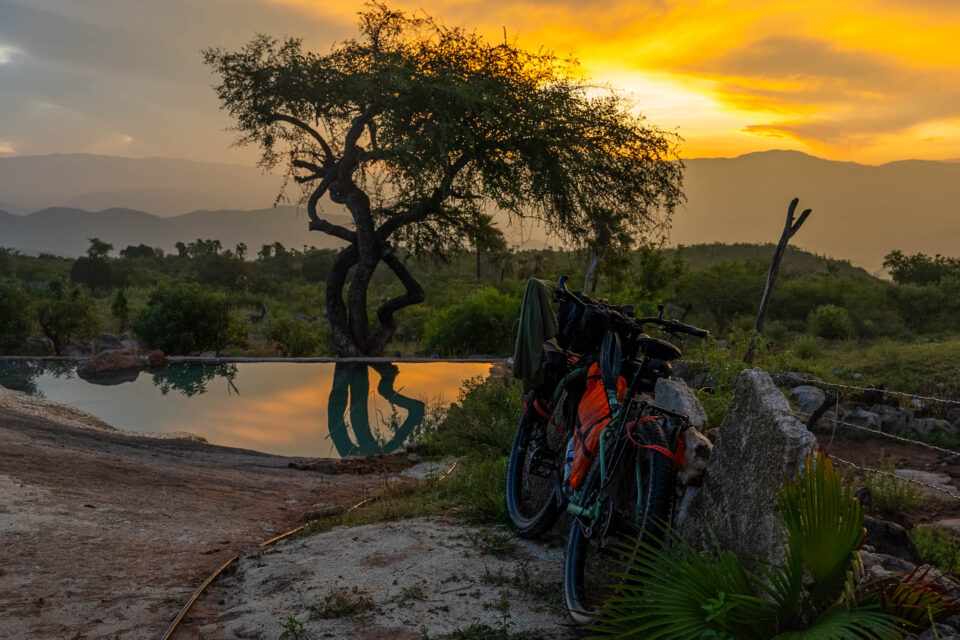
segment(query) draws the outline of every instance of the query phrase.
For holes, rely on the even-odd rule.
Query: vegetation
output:
[[[710,555],[696,551],[674,532],[668,533],[663,549],[648,543],[622,543],[627,557],[623,584],[605,605],[594,630],[601,636],[684,640],[690,637],[747,640],[802,638],[900,638],[952,613],[957,605],[918,573],[872,582],[863,581],[859,549],[863,539],[864,508],[841,483],[841,478],[823,452],[805,462],[806,472],[794,482],[787,483],[781,497],[781,519],[788,535],[782,563],[754,573],[746,570],[737,556],[720,550]]]
[[[681,199],[682,164],[676,161],[676,136],[646,125],[624,98],[612,93],[600,94],[578,76],[575,62],[542,51],[524,51],[509,41],[490,43],[477,33],[445,25],[429,17],[396,11],[373,3],[359,14],[360,37],[335,45],[327,55],[304,51],[301,39],[277,41],[262,34],[237,51],[206,49],[204,59],[221,81],[215,89],[223,107],[236,121],[241,143],[261,148],[261,165],[269,169],[281,165],[303,189],[299,199],[306,204],[311,228],[347,242],[327,273],[325,303],[334,346],[341,356],[380,355],[397,329],[396,312],[423,301],[424,290],[397,249],[409,255],[446,255],[471,243],[477,251],[503,247],[486,208],[497,207],[515,218],[541,220],[574,245],[589,247],[595,257],[620,254],[641,239],[662,236],[663,225]],[[378,266],[383,265],[402,287],[376,307],[371,327],[369,290]],[[322,218],[317,206],[324,197],[349,209],[354,228],[338,226]]]

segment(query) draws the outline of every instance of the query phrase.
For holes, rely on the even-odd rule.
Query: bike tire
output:
[[[568,613],[575,624],[582,627],[593,623],[603,601],[613,595],[616,588],[616,579],[610,573],[625,571],[621,565],[622,555],[611,547],[618,541],[628,539],[619,533],[603,533],[602,521],[613,513],[610,509],[615,509],[620,518],[630,523],[633,539],[655,544],[662,536],[664,523],[668,522],[674,496],[675,470],[672,462],[663,454],[647,449],[641,449],[629,442],[624,442],[623,456],[608,479],[606,504],[589,534],[579,518],[574,518],[569,533],[564,572],[564,598]],[[600,481],[600,466],[598,458],[593,464],[584,481],[584,503],[588,504],[596,499]],[[644,430],[646,444],[668,446],[662,430],[656,423],[650,423]],[[639,459],[641,463],[642,512],[637,514],[637,476],[634,462]],[[608,460],[614,460],[616,452],[611,452]]]
[[[563,495],[562,488],[563,468],[566,449],[565,438],[551,422],[539,415],[525,412],[520,420],[511,449],[506,476],[506,504],[512,527],[520,537],[535,539],[547,532],[557,521],[565,510],[566,501],[558,497]]]

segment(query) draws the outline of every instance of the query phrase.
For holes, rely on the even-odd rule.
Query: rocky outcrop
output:
[[[894,556],[918,565],[922,560],[920,554],[908,533],[903,527],[895,523],[866,516],[864,522],[866,533],[865,544],[869,545],[876,553]]]
[[[121,341],[115,334],[105,332],[100,334],[99,339],[99,347],[100,351],[117,350],[122,350],[124,347]]]
[[[661,407],[687,416],[691,428],[685,432],[685,457],[683,466],[678,473],[678,480],[685,485],[696,485],[700,483],[713,448],[712,442],[701,432],[707,428],[707,417],[704,408],[694,393],[683,380],[658,379],[655,389],[656,404]]]
[[[752,560],[780,562],[786,534],[778,518],[779,496],[784,478],[793,477],[817,443],[814,436],[795,418],[788,402],[767,373],[759,369],[742,371],[707,467],[702,487],[687,488],[677,515],[677,528],[686,539],[700,549],[714,549],[714,538],[723,549],[736,553],[750,564]]]
[[[690,425],[702,430],[706,428],[707,416],[703,406],[690,388],[683,380],[663,379],[658,379],[654,392],[656,405],[687,416]]]
[[[162,351],[158,350],[142,355],[138,355],[119,350],[107,350],[83,361],[77,367],[78,374],[85,379],[121,379],[118,381],[126,381],[133,373],[132,379],[136,378],[136,372],[146,367],[155,368],[165,365],[165,357]]]

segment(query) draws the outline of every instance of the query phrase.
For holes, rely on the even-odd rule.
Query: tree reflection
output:
[[[51,375],[56,378],[72,378],[76,373],[76,363],[71,361],[8,360],[0,363],[0,386],[13,390],[24,392],[34,396],[43,397],[43,393],[38,384],[38,379],[42,374]]]
[[[330,437],[341,457],[379,452],[388,453],[395,450],[418,434],[425,415],[425,403],[403,395],[393,388],[399,369],[394,363],[361,364],[355,363],[336,363],[328,406],[328,426]],[[381,414],[375,424],[371,424],[368,408],[370,367],[376,371],[380,379],[376,392],[389,403],[391,410],[389,418]],[[375,435],[373,426],[379,426],[388,432],[386,437]],[[406,410],[406,417],[401,421],[397,409]],[[352,428],[354,439],[350,435]]]
[[[239,393],[234,381],[237,374],[237,368],[235,364],[226,363],[198,365],[194,364],[168,365],[153,373],[153,385],[158,387],[162,395],[166,395],[172,390],[177,391],[183,395],[189,397],[206,392],[208,383],[215,378],[224,378],[228,387],[228,392]]]

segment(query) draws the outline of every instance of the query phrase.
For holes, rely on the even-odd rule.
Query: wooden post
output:
[[[789,206],[784,229],[775,251],[767,278],[764,292],[761,301],[755,325],[756,335],[751,340],[750,345],[744,359],[747,364],[751,364],[754,355],[755,339],[763,330],[765,318],[774,286],[779,270],[780,264],[789,241],[796,233],[813,210],[805,209],[797,220],[793,219],[800,199],[794,197]]]

